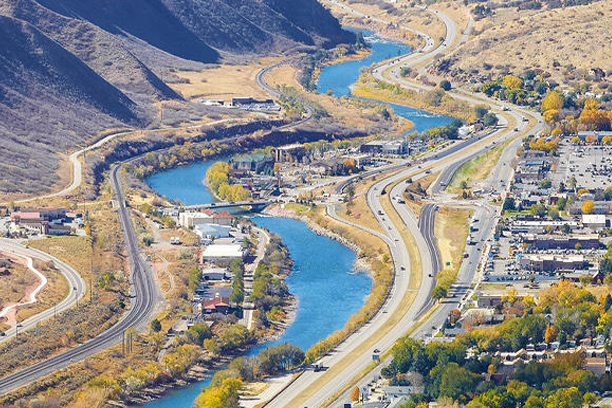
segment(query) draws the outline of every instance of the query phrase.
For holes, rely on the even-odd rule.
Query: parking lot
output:
[[[589,189],[605,188],[612,185],[612,147],[602,146],[576,146],[566,143],[559,146],[559,160],[556,170],[551,178],[554,186],[561,180],[567,185],[568,181],[572,176],[576,178],[578,186]]]

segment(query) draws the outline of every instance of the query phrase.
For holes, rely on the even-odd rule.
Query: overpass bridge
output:
[[[191,210],[206,210],[204,209],[219,210],[227,209],[250,206],[251,210],[257,212],[261,211],[270,204],[273,202],[270,200],[251,200],[249,201],[241,201],[219,202],[215,202],[207,204],[201,204],[184,206],[183,208]]]

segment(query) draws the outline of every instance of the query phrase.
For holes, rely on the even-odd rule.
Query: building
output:
[[[208,262],[220,266],[227,266],[234,260],[243,260],[246,254],[241,244],[211,244],[203,251],[202,258],[202,263]]]
[[[289,163],[300,162],[306,154],[306,150],[304,146],[300,144],[293,144],[274,148],[272,149],[272,153],[274,157],[275,162],[282,163]]]
[[[11,221],[20,227],[30,231],[32,231],[43,234],[47,234],[49,230],[49,223],[52,221],[63,220],[66,216],[66,209],[62,207],[41,207],[37,208],[24,208],[11,214]],[[56,233],[60,231],[55,228]],[[63,231],[60,235],[64,235]]]
[[[524,237],[524,242],[536,249],[542,249],[546,250],[553,249],[598,249],[600,246],[600,237],[596,234],[570,235],[537,235],[529,234]]]
[[[395,155],[400,155],[407,154],[408,150],[406,141],[401,140],[395,141],[384,141],[379,140],[375,141],[368,142],[360,146],[360,153],[380,154]]]
[[[211,239],[226,238],[230,237],[231,226],[211,224],[198,224],[194,226],[194,232],[202,239]]]
[[[240,170],[244,170],[257,173],[262,173],[266,171],[272,171],[274,164],[274,160],[272,156],[268,154],[260,153],[255,153],[257,154],[244,155],[236,157],[232,160],[232,165],[234,169]]]
[[[198,225],[207,224],[211,224],[231,226],[233,218],[229,212],[225,211],[221,211],[217,213],[209,209],[199,212],[183,212],[179,214],[179,225],[186,228],[193,228]]]
[[[545,254],[526,254],[519,257],[519,265],[524,269],[537,272],[552,272],[564,270],[582,270],[586,268],[588,264],[583,255],[567,255]]]
[[[202,278],[206,281],[218,281],[229,280],[231,277],[231,273],[227,271],[228,270],[224,268],[211,267],[205,268],[201,270],[201,274]]]
[[[211,299],[204,300],[202,303],[202,313],[205,314],[219,313],[226,314],[230,311],[230,303],[229,298],[223,297],[217,292],[214,297]]]
[[[592,214],[610,214],[610,202],[606,201],[593,201],[594,206]],[[572,215],[579,215],[583,212],[581,209],[584,201],[589,198],[585,198],[586,194],[583,194],[580,201],[573,202],[568,206],[567,211]]]
[[[186,228],[192,228],[196,226],[196,225],[213,223],[213,217],[215,213],[211,210],[205,210],[201,212],[183,212],[179,214],[179,225]]]
[[[604,214],[582,214],[582,224],[587,227],[594,229],[598,229],[605,228],[610,225]]]

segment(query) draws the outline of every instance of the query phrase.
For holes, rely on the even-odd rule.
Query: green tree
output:
[[[187,341],[193,344],[201,346],[206,338],[207,339],[212,338],[212,332],[207,324],[203,322],[197,322],[191,327],[187,330],[186,335]]]
[[[497,126],[499,120],[497,116],[494,113],[490,112],[486,114],[485,114],[483,118],[483,122],[484,126],[489,127]]]
[[[161,331],[162,327],[161,322],[157,319],[153,319],[151,322],[150,326],[152,331],[156,333]]]
[[[269,347],[261,351],[258,357],[260,363],[260,367],[263,373],[271,375],[285,372],[299,366],[304,362],[305,356],[304,352],[300,348],[289,343],[284,343],[276,346]]]
[[[456,363],[449,363],[445,368],[441,376],[439,391],[440,395],[452,398],[458,400],[474,393],[481,378],[480,376],[460,366]]]
[[[447,80],[443,80],[439,83],[439,87],[445,91],[450,91],[452,87],[451,83]]]
[[[431,295],[433,299],[439,300],[446,297],[447,295],[447,289],[443,286],[437,285],[432,291]]]

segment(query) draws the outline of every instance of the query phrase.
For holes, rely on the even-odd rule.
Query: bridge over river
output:
[[[210,209],[214,210],[221,209],[227,209],[239,207],[244,207],[248,206],[251,207],[251,210],[257,212],[261,211],[270,204],[273,202],[270,200],[265,200],[260,200],[239,201],[221,202],[216,202],[204,204],[200,204],[184,206],[183,208],[191,210],[201,210]]]

